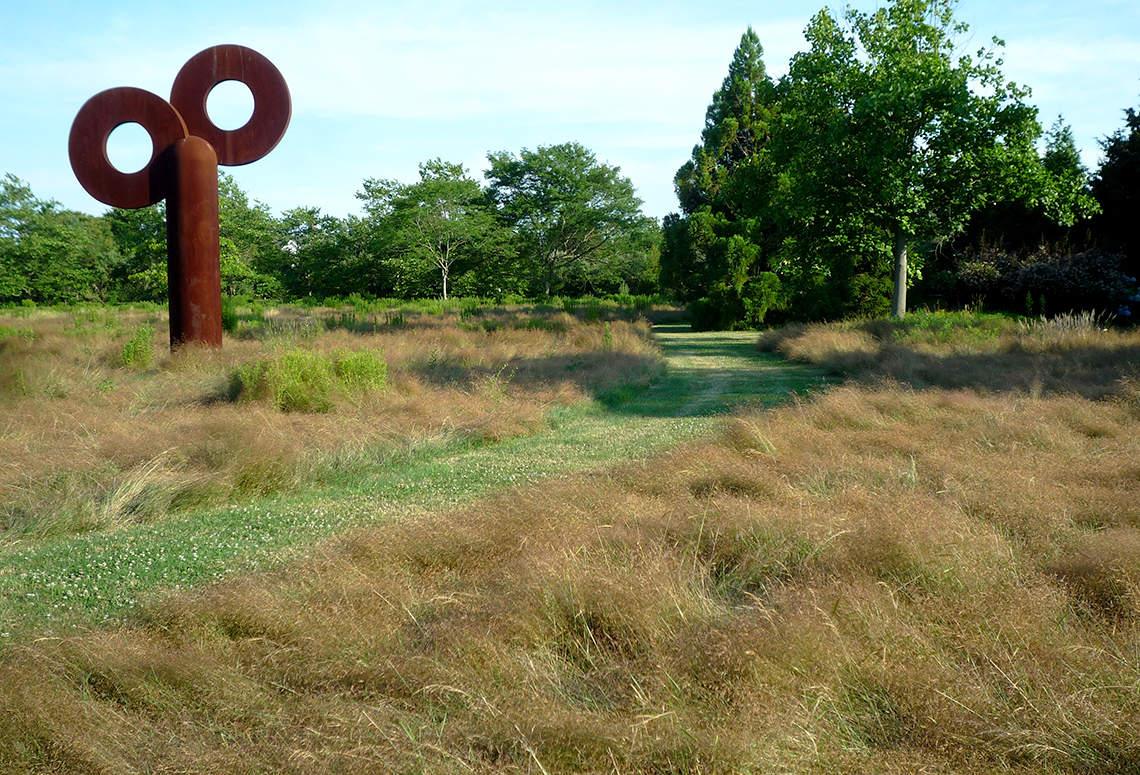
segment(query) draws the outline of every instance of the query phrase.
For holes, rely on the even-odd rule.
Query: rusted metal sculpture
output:
[[[284,78],[270,61],[252,49],[236,45],[220,45],[201,52],[186,62],[175,79],[169,102],[145,90],[129,87],[114,88],[97,94],[83,105],[73,123],[68,143],[71,166],[83,188],[98,201],[119,208],[143,208],[166,198],[170,327],[171,349],[194,342],[221,347],[222,331],[217,165],[236,166],[256,161],[271,151],[283,137],[291,117],[291,99]],[[221,130],[208,118],[206,99],[216,85],[229,79],[245,83],[254,97],[254,112],[247,123],[236,130]],[[118,171],[107,157],[107,140],[117,126],[136,122],[148,132],[154,148],[150,161],[142,170],[129,174]]]

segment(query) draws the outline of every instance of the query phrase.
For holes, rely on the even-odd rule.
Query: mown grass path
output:
[[[359,525],[411,517],[417,513],[451,507],[503,489],[626,460],[643,458],[716,427],[717,416],[741,404],[771,405],[822,382],[818,373],[756,352],[754,332],[691,333],[686,326],[659,326],[654,330],[666,359],[666,370],[650,387],[605,406],[600,401],[559,410],[552,416],[550,431],[482,446],[425,447],[327,490],[192,514],[171,522],[66,539],[0,553],[0,647],[25,635],[62,634],[84,624],[120,618],[142,600],[171,588],[192,586],[272,564],[330,534]]]

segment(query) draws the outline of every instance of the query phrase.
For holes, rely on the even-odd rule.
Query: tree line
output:
[[[661,263],[661,286],[690,304],[698,328],[757,326],[767,321],[832,319],[855,315],[905,315],[909,301],[950,306],[972,304],[1034,314],[1080,308],[1130,314],[1139,260],[1134,233],[1140,152],[1140,122],[1129,108],[1126,128],[1103,142],[1103,165],[1092,179],[1080,160],[1070,129],[1059,119],[1045,136],[1044,153],[1036,150],[1043,133],[1036,110],[1025,102],[1031,92],[1001,75],[1000,39],[976,52],[961,52],[959,41],[968,28],[953,18],[953,0],[897,0],[869,14],[850,9],[839,18],[824,8],[805,28],[808,50],[793,56],[786,75],[775,81],[766,73],[760,41],[751,28],[743,35],[723,83],[708,108],[701,141],[674,178],[681,212],[665,217]]]
[[[573,143],[489,154],[484,186],[461,165],[436,159],[419,164],[419,180],[409,183],[369,177],[358,193],[364,215],[337,218],[312,207],[298,207],[275,217],[264,204],[251,200],[228,173],[219,173],[219,210],[221,273],[224,294],[283,299],[360,295],[396,298],[606,293],[656,291],[659,233],[656,221],[643,215],[633,184],[583,146]],[[9,174],[0,181],[0,302],[164,301],[167,296],[165,211],[163,203],[136,210],[112,209],[99,217],[66,210],[56,202],[39,200],[28,185]]]
[[[577,142],[489,155],[482,183],[460,165],[434,158],[421,164],[416,182],[367,178],[358,194],[364,215],[338,218],[304,206],[275,217],[224,173],[219,178],[222,276],[225,293],[288,299],[337,296],[424,297],[663,292],[688,305],[697,328],[753,327],[786,321],[905,314],[909,305],[978,306],[1034,315],[1089,308],[1127,318],[1140,303],[1140,252],[1135,225],[1140,189],[1140,115],[1128,108],[1124,127],[1102,141],[1103,160],[1094,175],[1083,166],[1071,130],[1060,118],[1045,132],[1026,88],[1003,77],[999,38],[974,53],[961,47],[968,28],[953,18],[954,0],[895,0],[871,13],[819,11],[804,30],[809,49],[793,56],[786,75],[774,81],[767,73],[758,36],[748,28],[706,113],[701,139],[674,179],[680,209],[659,224],[644,215],[632,183]],[[86,216],[37,199],[26,184],[9,175],[0,182],[0,301],[164,300],[167,295],[163,206]]]

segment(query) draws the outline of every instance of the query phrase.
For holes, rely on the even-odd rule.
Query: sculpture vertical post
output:
[[[217,157],[211,145],[200,137],[192,136],[174,142],[170,149],[174,178],[167,200],[167,229],[170,331],[170,343],[172,350],[191,342],[217,347],[222,345],[222,317],[217,169]]]

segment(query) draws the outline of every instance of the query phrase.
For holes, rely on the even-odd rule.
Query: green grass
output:
[[[137,328],[129,340],[123,345],[122,352],[123,363],[129,369],[139,371],[149,370],[154,365],[154,328],[148,325],[144,325]]]

